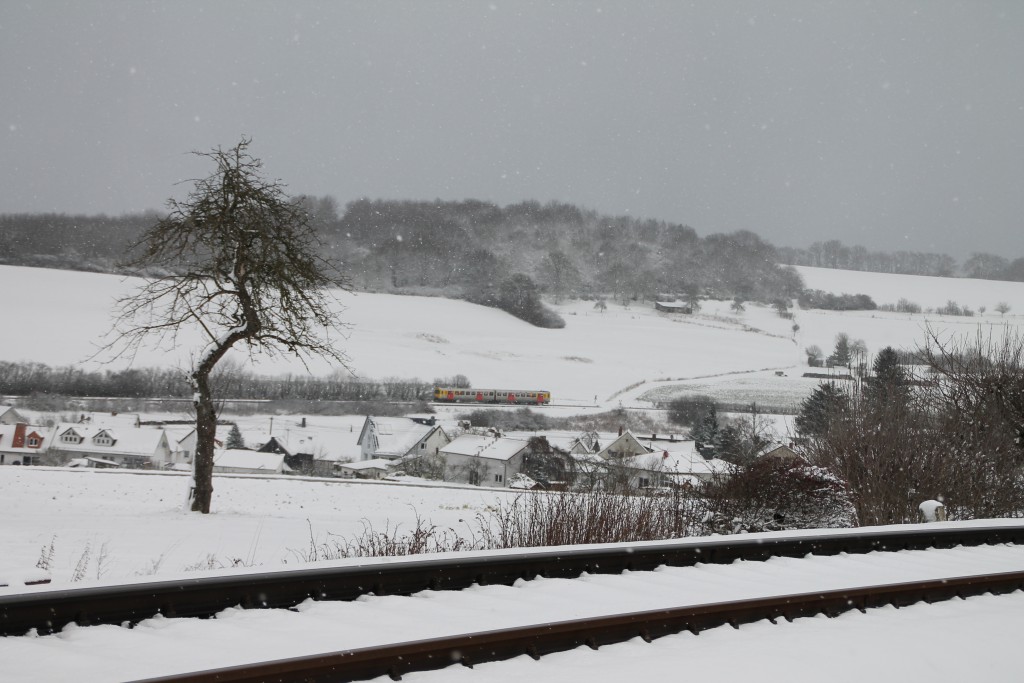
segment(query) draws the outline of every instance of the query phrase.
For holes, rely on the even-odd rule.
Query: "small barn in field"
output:
[[[655,309],[661,312],[679,314],[692,314],[692,306],[689,304],[676,300],[678,301],[656,301],[654,304]]]

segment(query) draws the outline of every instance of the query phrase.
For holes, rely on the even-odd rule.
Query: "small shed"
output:
[[[692,307],[690,304],[676,300],[677,301],[655,301],[654,305],[656,310],[667,313],[682,314],[692,314]]]
[[[384,478],[387,474],[388,466],[392,461],[381,458],[340,464],[338,468],[343,478],[373,479],[376,480]]]

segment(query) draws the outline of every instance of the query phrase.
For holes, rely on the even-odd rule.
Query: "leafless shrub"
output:
[[[850,492],[845,482],[826,469],[810,465],[799,459],[769,458],[761,459],[744,468],[737,468],[728,476],[718,476],[704,488],[708,513],[704,519],[711,532],[724,533],[753,532],[813,528],[844,528],[856,525],[856,513]]]
[[[90,561],[92,552],[91,542],[87,541],[84,550],[80,556],[73,573],[71,579],[72,582],[77,582],[82,580],[86,575]]]
[[[606,493],[537,493],[520,495],[508,503],[492,509],[488,516],[482,516],[478,521],[485,546],[489,548],[508,548],[655,540],[687,536],[693,533],[701,516],[695,497],[682,491],[629,496]]]
[[[41,550],[39,559],[37,560],[36,567],[46,571],[52,570],[55,553],[55,549],[56,535],[53,535],[48,546],[43,546]]]
[[[386,524],[382,531],[376,530],[369,521],[363,519],[361,532],[353,536],[329,534],[326,541],[317,541],[310,525],[310,543],[306,550],[291,550],[292,554],[301,562],[311,562],[358,557],[388,557],[482,549],[471,533],[467,539],[451,528],[443,528],[427,523],[417,514],[414,527],[409,531],[402,531],[399,525]]]

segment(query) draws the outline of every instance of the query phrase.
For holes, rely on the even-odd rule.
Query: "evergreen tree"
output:
[[[804,437],[821,437],[826,435],[834,421],[846,411],[849,405],[847,395],[833,383],[829,382],[818,386],[811,395],[802,402],[800,412],[796,418],[795,422],[798,433]]]
[[[727,425],[719,430],[716,437],[715,450],[715,456],[727,461],[740,464],[749,459],[748,446],[754,445],[747,442],[739,428],[734,425]]]
[[[837,334],[835,346],[833,354],[828,358],[830,366],[840,366],[849,367],[852,359],[849,336],[845,333]]]
[[[905,402],[908,397],[908,385],[906,373],[900,362],[898,354],[892,347],[886,347],[877,354],[873,364],[873,377],[865,382],[864,395],[867,400],[872,403],[880,403]]]
[[[246,449],[246,444],[238,427],[237,424],[233,424],[227,436],[225,445],[227,449]]]
[[[708,449],[713,450],[717,446],[719,429],[716,407],[713,403],[708,409],[703,418],[691,429],[690,434],[691,438],[695,441],[698,451],[703,452]]]

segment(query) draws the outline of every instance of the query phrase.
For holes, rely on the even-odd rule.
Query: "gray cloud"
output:
[[[0,12],[0,211],[120,212],[158,207],[184,189],[174,183],[205,173],[205,166],[185,152],[232,144],[244,133],[254,136],[254,152],[296,192],[333,195],[343,202],[362,196],[423,199],[562,200],[597,209],[689,224],[703,234],[748,228],[781,245],[836,238],[878,249],[940,250],[961,256],[975,249],[1024,256],[1024,78],[1023,3],[933,0],[866,2],[556,2],[428,3],[186,2],[2,3]]]

